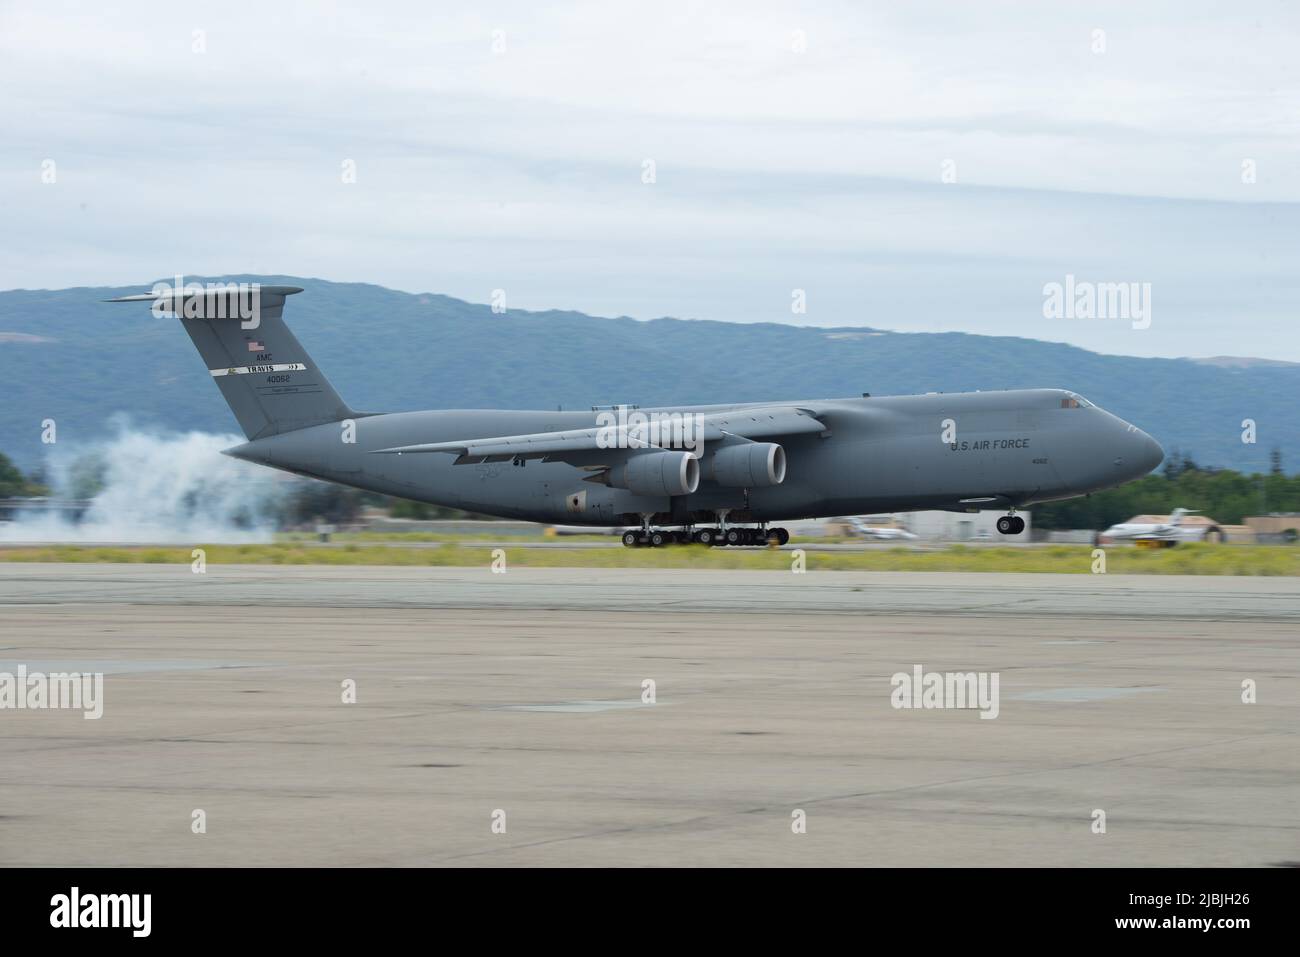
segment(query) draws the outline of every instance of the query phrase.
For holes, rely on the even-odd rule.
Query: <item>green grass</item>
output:
[[[499,531],[486,531],[471,533],[455,533],[435,531],[338,532],[331,534],[330,539],[332,543],[363,544],[424,543],[438,542],[442,543],[511,542],[609,542],[618,540],[617,536],[595,533],[551,537],[540,534],[522,533],[510,527]],[[275,535],[276,543],[317,543],[318,535],[311,532],[282,532]]]
[[[915,551],[905,548],[805,553],[807,570],[1004,572],[1091,574],[1093,561],[1091,546],[1063,545],[1040,548],[991,547],[973,548],[956,545],[939,551]],[[460,542],[436,548],[394,548],[379,544],[351,543],[329,549],[294,543],[203,546],[208,564],[251,564],[403,566],[484,566],[493,559],[493,547]],[[503,547],[509,565],[520,567],[589,567],[789,570],[794,557],[790,552],[754,549],[707,549],[697,546],[674,546],[658,549],[605,549],[523,548]],[[1300,547],[1185,544],[1170,549],[1146,550],[1124,547],[1106,549],[1108,574],[1243,575],[1300,576]],[[191,547],[53,545],[29,547],[0,547],[0,562],[106,562],[190,564]]]

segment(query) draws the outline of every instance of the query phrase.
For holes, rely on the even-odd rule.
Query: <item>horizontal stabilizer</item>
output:
[[[200,287],[195,285],[178,289],[170,287],[155,292],[111,298],[102,301],[111,303],[124,302],[141,302],[162,303],[173,302],[177,299],[185,300],[196,299],[211,299],[241,295],[246,296],[253,295],[267,298],[276,297],[280,299],[303,291],[302,287],[270,285],[235,285],[223,287],[220,283],[209,287]]]

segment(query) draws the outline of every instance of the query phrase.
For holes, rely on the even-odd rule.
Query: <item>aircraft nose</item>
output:
[[[1165,457],[1165,453],[1161,445],[1151,436],[1139,430],[1144,442],[1144,450],[1141,460],[1147,472],[1153,471],[1162,463]]]
[[[1132,425],[1127,425],[1123,452],[1115,464],[1130,470],[1137,476],[1146,475],[1160,465],[1165,455],[1164,450],[1158,442],[1142,430]]]

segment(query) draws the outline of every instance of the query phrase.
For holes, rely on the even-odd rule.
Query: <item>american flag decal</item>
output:
[[[248,352],[262,352],[266,350],[263,343],[259,341],[248,341]]]

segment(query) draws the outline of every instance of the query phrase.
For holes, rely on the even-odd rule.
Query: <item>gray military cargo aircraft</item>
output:
[[[924,509],[971,511],[992,507],[1009,510],[998,522],[999,533],[1013,536],[1025,530],[1016,508],[1088,494],[1146,475],[1163,460],[1163,450],[1151,436],[1068,390],[1048,389],[806,400],[646,409],[622,406],[576,411],[445,410],[384,413],[357,412],[343,401],[282,320],[284,301],[300,287],[171,287],[108,301],[152,302],[155,313],[179,318],[249,441],[225,452],[240,459],[327,481],[443,506],[516,519],[587,526],[634,526],[623,535],[627,546],[693,542],[709,545],[784,544],[790,536],[774,522],[793,519]]]

